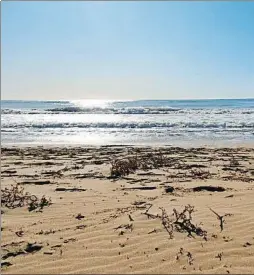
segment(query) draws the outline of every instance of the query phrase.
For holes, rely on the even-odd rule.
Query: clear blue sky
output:
[[[199,98],[231,98],[254,97],[254,2],[96,2],[21,2],[1,2],[2,22],[2,88],[2,99],[146,99]]]

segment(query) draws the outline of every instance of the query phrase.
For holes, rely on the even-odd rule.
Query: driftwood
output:
[[[205,191],[216,192],[222,192],[227,190],[223,187],[217,186],[218,187],[214,186],[198,186],[191,189],[195,192]]]
[[[157,188],[154,186],[142,186],[140,187],[134,187],[124,188],[121,190],[154,190]]]
[[[74,192],[78,192],[85,191],[88,189],[78,188],[70,188],[58,187],[54,190],[57,191],[62,191],[67,192],[65,191]]]
[[[24,181],[19,184],[28,184],[43,185],[49,184],[53,183],[49,180],[44,180],[46,181]]]

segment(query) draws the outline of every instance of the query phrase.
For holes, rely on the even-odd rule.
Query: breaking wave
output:
[[[81,113],[88,114],[92,113],[97,114],[167,114],[171,112],[176,112],[181,110],[178,108],[155,108],[157,107],[151,108],[137,107],[133,108],[129,107],[129,108],[90,108],[70,107],[63,107],[65,108],[61,108],[47,109],[47,111],[54,113]]]
[[[131,122],[121,123],[123,122],[115,123],[116,122],[108,123],[103,123],[99,122],[93,123],[81,123],[83,122],[75,123],[66,123],[60,122],[62,123],[34,123],[14,124],[10,123],[7,125],[3,126],[3,129],[14,128],[124,128],[175,128],[173,127],[182,128],[198,128],[202,129],[206,128],[211,129],[211,128],[236,129],[244,129],[242,128],[254,129],[254,122],[244,123],[233,123],[235,122],[227,123],[202,123],[190,122],[186,123],[182,122],[176,123],[165,122],[159,123],[149,123],[151,122],[143,123],[135,123]]]
[[[190,108],[180,109],[182,108],[164,107],[128,107],[118,108],[114,107],[110,108],[109,107],[105,108],[99,107],[85,107],[69,106],[67,107],[63,107],[43,109],[11,109],[7,108],[1,109],[1,114],[15,114],[19,115],[24,114],[29,114],[33,115],[40,114],[117,114],[138,115],[145,114],[155,115],[180,114],[184,113],[188,114],[190,113],[197,114],[213,114],[217,115],[230,114],[240,114],[249,115],[254,114],[254,109],[222,109]]]

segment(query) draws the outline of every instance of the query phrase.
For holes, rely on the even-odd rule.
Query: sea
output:
[[[254,144],[254,98],[252,99],[222,99],[200,100],[129,100],[125,101],[101,100],[35,101],[1,100],[1,145],[97,145],[165,145],[172,146],[237,145]]]

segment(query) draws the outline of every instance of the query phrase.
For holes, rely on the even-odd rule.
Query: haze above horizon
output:
[[[39,100],[98,99],[104,100],[145,99],[177,99],[254,98],[254,2],[111,2],[21,2],[1,2],[2,20],[2,46],[1,83],[2,99]]]

